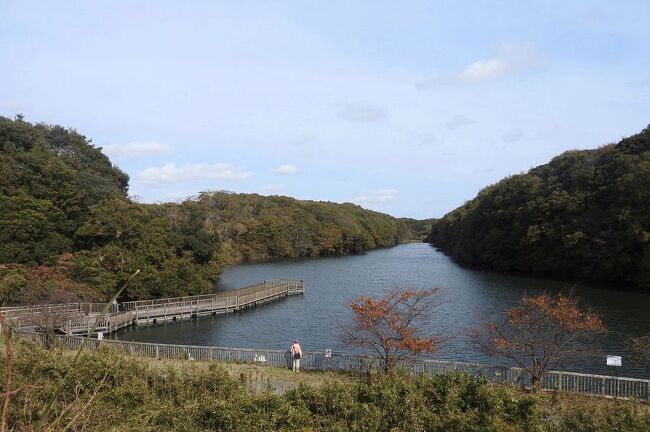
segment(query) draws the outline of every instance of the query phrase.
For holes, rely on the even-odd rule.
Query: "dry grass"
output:
[[[289,389],[297,387],[300,383],[319,387],[329,380],[349,381],[360,378],[340,373],[317,371],[302,371],[297,374],[286,368],[244,363],[228,362],[215,362],[226,370],[234,378],[248,383],[257,390],[265,390],[267,383],[280,394]],[[650,404],[637,401],[622,399],[614,399],[568,393],[541,391],[539,395],[541,404],[548,408],[568,409],[578,407],[600,407],[605,408],[620,405],[636,405],[639,409],[650,412]],[[207,369],[210,363],[185,360],[166,360],[144,359],[152,368],[167,369],[171,367],[178,370],[196,370]],[[530,395],[529,391],[522,390],[521,395]],[[498,386],[498,384],[491,384],[491,386]]]
[[[567,409],[585,407],[597,407],[601,408],[614,407],[624,405],[634,405],[643,411],[650,413],[650,404],[645,402],[618,398],[618,399],[567,393],[545,391],[540,393],[540,400],[543,406],[550,407],[557,407]]]
[[[331,372],[313,371],[302,371],[295,373],[287,368],[260,365],[256,364],[229,362],[216,362],[228,372],[232,377],[248,384],[257,391],[272,389],[281,394],[290,389],[296,388],[300,384],[304,384],[319,387],[327,381],[332,379],[344,381],[354,378],[344,374]],[[187,360],[166,360],[144,359],[151,368],[158,369],[169,369],[198,371],[208,368],[210,362],[199,362]]]
[[[481,431],[486,430],[569,432],[614,431],[650,431],[650,404],[545,392],[535,395],[507,386],[483,383],[460,373],[420,380],[401,374],[365,377],[335,373],[305,371],[297,374],[285,368],[233,362],[203,362],[187,360],[159,360],[121,355],[106,347],[103,352],[85,352],[77,372],[65,388],[55,407],[56,412],[65,414],[58,424],[76,422],[90,430],[261,430],[352,430],[388,430],[387,425],[400,423],[409,424],[427,422],[434,426],[429,430]],[[51,363],[61,363],[63,371],[74,355],[71,351],[41,351],[22,346],[19,370],[29,371],[16,382],[32,382],[34,373],[27,365],[37,364],[39,382],[45,390],[22,393],[16,400],[13,421],[29,429],[34,422],[28,413],[47,402],[47,396],[57,385],[58,380],[43,372],[52,370]],[[98,386],[96,381],[107,376],[110,385]],[[77,414],[84,409],[86,417],[77,420]],[[273,393],[282,394],[299,386],[297,390],[280,397]],[[87,392],[79,394],[78,389],[87,387]]]
[[[288,368],[247,363],[214,361],[225,369],[231,377],[246,383],[256,390],[260,391],[267,390],[269,386],[280,394],[301,384],[319,387],[329,380],[348,381],[359,379],[359,377],[342,373],[332,372],[302,370],[298,373],[294,373]],[[564,408],[593,406],[604,407],[626,404],[635,405],[650,412],[650,403],[621,399],[613,399],[569,393],[542,391],[539,395],[541,404],[546,407]],[[155,360],[157,359],[136,357],[144,362],[154,370],[167,370],[171,369],[189,372],[207,370],[211,362],[176,359]],[[521,395],[530,395],[529,391],[521,390]],[[68,355],[75,353],[72,351],[66,351]],[[490,386],[499,386],[499,384],[490,384]]]

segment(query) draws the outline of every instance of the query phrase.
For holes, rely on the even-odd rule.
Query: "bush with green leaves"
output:
[[[164,430],[187,431],[217,430],[228,431],[412,431],[478,432],[493,431],[650,431],[650,408],[640,405],[565,404],[558,407],[549,406],[542,395],[531,395],[513,387],[488,384],[486,380],[461,373],[415,377],[401,372],[343,379],[335,375],[319,387],[302,385],[279,396],[271,390],[256,392],[243,380],[234,379],[221,364],[200,365],[195,362],[179,362],[172,364],[123,356],[106,348],[82,354],[81,360],[66,381],[45,424],[57,423],[55,429],[98,431],[155,431]],[[14,388],[24,384],[39,385],[39,389],[25,389],[11,403],[10,419],[14,430],[31,430],[42,408],[50,399],[72,359],[69,352],[44,350],[27,343],[18,343],[16,349]],[[0,362],[0,381],[4,384],[6,363],[3,358]]]
[[[303,201],[281,196],[263,196],[256,194],[236,194],[222,191],[204,192],[178,203],[142,204],[128,198],[128,176],[117,168],[90,140],[74,130],[46,124],[31,124],[18,115],[13,121],[0,115],[0,283],[0,304],[42,303],[62,301],[61,292],[69,300],[107,299],[136,268],[143,273],[123,294],[123,300],[180,296],[211,292],[216,278],[225,267],[242,262],[283,258],[361,253],[372,248],[392,246],[403,241],[421,237],[429,222],[395,218],[348,203]],[[37,293],[31,293],[37,285],[31,278],[36,268],[61,275],[56,282]],[[61,257],[66,257],[67,267],[60,266]]]
[[[476,197],[434,222],[428,240],[459,261],[474,266],[501,271],[532,272],[570,279],[596,279],[650,290],[650,126],[641,132],[612,144],[597,149],[568,151],[556,157],[548,163],[534,168],[527,172],[511,176],[481,190]]]

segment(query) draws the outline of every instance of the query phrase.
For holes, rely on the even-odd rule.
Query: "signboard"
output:
[[[325,358],[331,358],[332,356],[332,349],[328,348],[329,349],[325,349]]]
[[[622,357],[620,356],[612,356],[608,355],[607,358],[607,366],[615,366],[619,367],[622,366]]]
[[[103,340],[103,338],[104,334],[102,332],[98,332],[97,334],[97,338],[99,341]]]

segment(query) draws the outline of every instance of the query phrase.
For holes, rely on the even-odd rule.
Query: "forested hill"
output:
[[[210,232],[219,239],[219,247],[215,256],[218,260],[229,262],[266,260],[275,258],[357,254],[370,249],[392,246],[417,237],[418,221],[408,222],[349,203],[339,204],[328,202],[305,201],[283,196],[262,196],[255,194],[241,194],[220,191],[202,193],[179,204],[169,203],[150,207],[156,214],[169,221],[171,226],[183,231],[182,224],[193,220],[200,221],[205,231]]]
[[[84,136],[64,127],[27,123],[20,116],[13,120],[0,117],[0,283],[0,305],[75,300],[106,300],[136,268],[143,272],[126,290],[124,297],[130,299],[209,293],[218,274],[226,266],[248,260],[264,260],[277,258],[360,253],[369,249],[388,246],[419,237],[427,221],[401,220],[351,204],[303,201],[277,196],[241,195],[224,192],[203,193],[184,202],[150,205],[133,202],[127,197],[128,176],[111,164],[110,160]]]
[[[0,262],[40,263],[49,262],[56,256],[73,248],[75,231],[88,218],[88,208],[111,196],[125,199],[128,186],[128,175],[112,166],[108,158],[98,149],[90,145],[84,136],[59,126],[33,125],[18,119],[14,121],[0,116]]]
[[[593,150],[565,152],[548,163],[535,168],[526,173],[509,177],[480,191],[477,197],[435,222],[428,240],[461,262],[493,270],[531,272],[551,275],[574,280],[591,279],[635,286],[650,291],[650,126],[640,133],[613,144]]]

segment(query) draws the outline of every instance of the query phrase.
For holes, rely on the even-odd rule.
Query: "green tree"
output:
[[[650,126],[637,135],[624,139],[620,143],[591,150],[565,152],[548,163],[532,169],[528,173],[512,176],[485,188],[473,199],[434,222],[428,240],[463,263],[495,270],[533,272],[573,279],[593,279],[631,285],[650,290]]]

